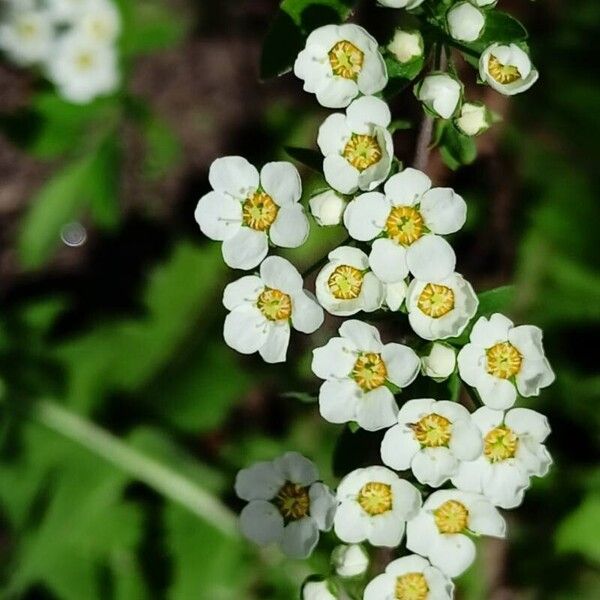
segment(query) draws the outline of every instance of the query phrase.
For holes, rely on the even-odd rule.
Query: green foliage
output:
[[[437,144],[439,147],[441,156],[445,164],[452,170],[456,170],[462,166],[470,164],[474,162],[477,156],[477,150],[475,142],[473,138],[460,133],[452,123],[448,121],[438,121],[437,124],[438,131],[436,133]]]
[[[556,547],[559,552],[579,554],[593,562],[600,564],[600,548],[598,544],[598,533],[600,529],[600,495],[594,492],[585,498],[583,503],[561,523],[555,535]]]
[[[388,53],[385,58],[389,81],[384,92],[385,98],[390,98],[406,89],[410,84],[422,71],[425,63],[425,57],[421,56],[417,57],[406,63],[402,63]]]
[[[285,151],[291,158],[300,163],[319,173],[322,173],[323,157],[321,153],[311,149],[291,147],[286,147]]]

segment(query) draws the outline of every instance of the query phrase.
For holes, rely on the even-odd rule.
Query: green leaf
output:
[[[478,294],[479,301],[479,305],[477,313],[478,316],[489,316],[494,313],[499,312],[504,312],[508,310],[514,301],[516,293],[515,286],[511,285],[506,285],[490,290]]]
[[[291,158],[315,171],[322,173],[323,157],[321,153],[311,149],[292,147],[285,147],[285,151]]]
[[[417,57],[406,63],[399,62],[396,58],[389,54],[385,55],[385,62],[387,67],[389,80],[384,92],[385,98],[390,98],[406,89],[410,84],[419,74],[423,69],[425,61],[424,56]]]
[[[449,43],[458,47],[462,47],[473,52],[480,53],[493,43],[517,43],[522,42],[528,38],[528,33],[524,26],[516,19],[510,15],[504,12],[495,10],[486,11],[486,21],[485,28],[482,35],[478,40],[469,43],[465,42],[457,44],[450,38]]]
[[[440,154],[445,163],[450,169],[455,170],[461,166],[473,163],[477,156],[477,150],[475,142],[471,137],[463,135],[454,127],[452,123],[445,121],[438,121],[438,127],[442,129],[441,133],[438,133]]]
[[[156,115],[150,114],[144,121],[142,128],[145,140],[144,172],[152,181],[163,176],[181,159],[182,153],[182,148],[180,142],[169,125]]]
[[[557,551],[563,553],[574,553],[579,554],[596,563],[600,563],[600,546],[598,542],[598,533],[600,529],[600,494],[592,493],[587,496],[579,507],[561,522],[555,535],[555,540]]]

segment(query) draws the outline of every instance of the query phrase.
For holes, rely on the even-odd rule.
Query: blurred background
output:
[[[4,59],[0,66],[0,588],[5,598],[80,600],[167,598],[171,600],[293,599],[306,575],[325,571],[334,540],[329,536],[309,562],[286,561],[277,551],[258,551],[239,538],[233,518],[241,506],[231,490],[237,469],[293,448],[313,458],[330,484],[351,465],[369,462],[368,453],[351,456],[350,447],[376,448],[377,440],[324,422],[298,392],[316,393],[319,382],[310,375],[310,350],[328,339],[337,326],[333,318],[313,337],[295,335],[285,367],[237,355],[222,342],[222,288],[238,276],[223,265],[219,245],[203,238],[192,216],[198,198],[208,190],[207,171],[216,156],[239,153],[256,164],[285,157],[284,145],[313,147],[318,126],[326,114],[290,74],[275,81],[259,82],[260,48],[279,3],[275,0],[129,0],[119,0],[124,25],[119,41],[125,90],[82,107],[67,103],[31,69],[17,68]],[[504,120],[479,139],[477,161],[453,173],[433,150],[427,170],[437,185],[453,186],[468,202],[470,220],[456,242],[460,270],[481,291],[514,282],[516,289],[508,313],[518,321],[543,327],[547,353],[558,376],[556,384],[526,405],[547,414],[554,430],[548,444],[556,464],[547,478],[535,481],[522,506],[508,515],[510,534],[507,541],[481,540],[477,563],[457,583],[461,600],[600,599],[600,469],[598,465],[600,277],[598,267],[600,92],[590,49],[600,21],[600,4],[594,0],[526,2],[502,0],[502,9],[520,17],[530,31],[533,58],[543,76],[530,92],[509,100],[475,83],[475,70],[463,67],[468,96],[485,101]],[[409,120],[413,126],[394,135],[399,159],[411,164],[421,110],[410,91],[393,100],[393,116]],[[302,271],[345,238],[342,228],[318,230],[314,224],[309,244],[286,254]],[[383,29],[375,2],[363,1],[355,18],[377,35]],[[315,176],[305,171],[308,195]],[[394,322],[388,323],[385,335],[394,336]]]

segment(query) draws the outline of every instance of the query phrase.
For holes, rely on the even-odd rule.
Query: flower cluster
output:
[[[15,64],[26,67],[38,67],[56,87],[59,94],[68,101],[79,104],[88,103],[97,97],[115,91],[119,82],[118,58],[116,44],[121,28],[121,18],[116,4],[111,0],[7,0],[0,18],[0,48]]]
[[[222,302],[228,311],[223,328],[226,344],[245,355],[257,352],[268,363],[285,362],[292,328],[308,335],[323,326],[325,313],[345,319],[326,343],[312,350],[312,372],[322,381],[317,398],[320,414],[327,421],[381,434],[380,464],[358,468],[344,476],[334,491],[320,481],[316,466],[297,452],[241,470],[236,481],[237,496],[248,502],[241,514],[241,530],[258,545],[277,543],[289,557],[307,558],[316,546],[321,532],[332,530],[342,544],[333,551],[331,574],[311,577],[302,588],[303,599],[348,598],[344,581],[364,577],[370,565],[366,545],[396,548],[404,541],[410,554],[396,559],[361,588],[364,599],[452,599],[455,578],[465,571],[475,558],[474,536],[505,537],[507,525],[499,510],[519,506],[532,477],[546,475],[552,461],[544,445],[550,429],[545,417],[529,408],[513,408],[518,398],[536,396],[555,379],[544,353],[541,330],[529,325],[515,326],[504,314],[480,312],[479,298],[466,278],[456,271],[457,259],[448,237],[464,227],[468,205],[452,188],[437,187],[423,171],[400,166],[394,158],[390,109],[380,95],[389,82],[385,54],[393,53],[398,61],[411,61],[425,52],[420,33],[399,31],[385,51],[370,34],[356,24],[322,26],[309,35],[293,70],[324,107],[345,110],[326,117],[316,140],[322,155],[322,171],[328,188],[304,199],[300,174],[290,162],[270,162],[259,170],[242,157],[231,156],[215,160],[208,175],[212,189],[199,200],[195,216],[203,234],[222,243],[223,260],[232,268],[250,272],[226,286]],[[450,74],[433,72],[416,85],[416,94],[428,111],[444,119],[456,118],[457,127],[479,134],[485,121],[477,104],[462,103],[463,86]],[[481,78],[505,94],[520,92],[538,77],[519,46],[490,43],[481,52]],[[344,225],[349,238],[320,261],[312,295],[309,281],[287,259],[268,253],[272,248],[299,248],[310,234],[307,204],[317,226]],[[492,2],[458,2],[443,14],[450,37],[468,44],[480,38],[492,11]],[[410,387],[420,375],[441,382],[451,379],[470,393],[471,402],[417,396]],[[374,323],[381,317],[404,329],[402,336],[385,340]],[[421,1],[379,0],[382,6],[420,10]]]

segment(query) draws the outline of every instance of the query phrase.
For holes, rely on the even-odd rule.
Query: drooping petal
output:
[[[290,338],[290,327],[288,321],[284,322],[279,322],[271,324],[268,329],[268,335],[264,343],[259,349],[259,353],[265,362],[272,364],[285,362]]]
[[[253,269],[262,261],[267,254],[268,250],[268,239],[265,232],[254,230],[248,227],[241,227],[234,236],[225,240],[222,246],[222,252],[225,263],[232,268],[247,270]]]
[[[420,365],[420,361],[414,350],[407,346],[395,343],[389,343],[384,346],[382,353],[382,357],[385,363],[387,371],[387,379],[399,387],[406,387],[412,383],[419,373]]]
[[[300,246],[305,242],[308,237],[310,228],[308,219],[303,208],[300,204],[291,204],[280,208],[276,218],[269,230],[269,236],[273,244],[280,247],[289,248],[295,248]]]
[[[283,518],[275,506],[267,501],[257,500],[249,503],[240,513],[240,525],[243,535],[259,545],[266,545],[273,542],[278,542],[282,539],[284,523]]]
[[[434,281],[446,278],[454,271],[456,264],[456,255],[451,245],[443,238],[437,235],[425,235],[418,240],[407,249],[406,254],[406,262],[411,273],[418,279],[426,281]]]
[[[279,161],[268,163],[261,169],[260,178],[261,185],[265,192],[272,198],[275,203],[281,207],[292,205],[300,200],[302,193],[302,185],[299,173],[295,166],[288,162]]]
[[[405,248],[388,238],[380,238],[373,242],[372,249],[369,258],[370,265],[377,277],[386,283],[396,283],[403,280],[408,274],[407,253]]]
[[[195,211],[195,219],[200,227],[202,233],[211,239],[221,241],[234,236],[241,226],[242,218],[242,207],[240,202],[232,197],[222,193],[213,191],[203,196],[199,201]]]
[[[228,156],[217,159],[213,162],[209,171],[209,181],[214,190],[227,193],[239,200],[244,200],[254,193],[259,186],[259,174],[256,168],[243,157],[235,156]]]
[[[267,321],[264,316],[256,307],[249,305],[242,305],[235,309],[226,316],[223,330],[225,342],[232,348],[243,354],[251,354],[258,351],[264,345],[269,333],[269,329]]]

